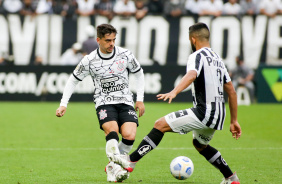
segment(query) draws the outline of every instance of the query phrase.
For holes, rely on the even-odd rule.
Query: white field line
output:
[[[101,147],[99,148],[0,148],[0,151],[90,151],[101,150],[105,150],[105,147]],[[235,148],[216,148],[219,150],[281,150],[282,148],[282,147],[270,147],[248,148],[239,147]],[[160,147],[155,149],[164,150],[192,150],[196,148],[191,147],[187,147],[169,148]],[[137,148],[133,148],[134,151]]]

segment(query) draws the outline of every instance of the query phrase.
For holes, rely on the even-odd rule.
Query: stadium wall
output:
[[[75,42],[81,42],[86,38],[85,27],[90,24],[96,26],[102,23],[110,23],[116,27],[119,33],[117,37],[116,44],[131,50],[144,68],[146,80],[145,99],[153,102],[157,93],[170,91],[175,83],[185,72],[185,66],[191,50],[188,38],[188,27],[196,22],[205,22],[211,29],[211,46],[223,58],[229,70],[236,66],[235,57],[240,54],[244,55],[245,63],[250,67],[256,70],[263,66],[282,66],[282,15],[269,20],[266,16],[260,15],[255,17],[245,16],[240,18],[229,16],[222,16],[217,18],[184,16],[180,18],[166,18],[162,16],[147,16],[139,22],[134,18],[125,19],[120,17],[115,17],[110,22],[104,17],[99,16],[85,17],[78,17],[74,19],[65,19],[57,15],[41,15],[36,17],[13,15],[4,16],[0,14],[0,53],[11,55],[14,59],[14,66],[0,66],[0,100],[59,100],[66,79],[75,67],[62,67],[60,63],[61,54]],[[88,88],[77,87],[77,95],[72,96],[72,100],[88,100],[92,91],[88,84]],[[36,55],[43,57],[43,66],[31,66]],[[178,97],[178,101],[193,101],[189,94]],[[256,78],[257,86],[261,79],[266,80],[264,74],[261,78]],[[280,98],[275,98],[275,102],[281,102]],[[281,78],[277,78],[276,82],[280,84]],[[282,89],[277,91],[282,95]],[[268,102],[263,100],[260,102]]]

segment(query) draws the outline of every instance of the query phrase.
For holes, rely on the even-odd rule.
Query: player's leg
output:
[[[119,129],[117,121],[117,113],[115,109],[112,105],[106,105],[97,108],[97,116],[99,120],[100,126],[100,128],[104,131],[106,138],[106,155],[113,154],[119,154],[118,143],[119,139],[118,135]],[[110,163],[107,165],[105,170],[107,174],[107,181],[111,182],[115,182],[124,180],[128,177],[125,178],[127,171],[120,167],[119,165],[112,162],[108,162]]]
[[[215,167],[220,170],[224,177],[228,179],[228,178],[233,177],[232,180],[234,180],[234,183],[231,182],[226,184],[238,184],[239,180],[236,174],[232,172],[228,165],[223,158],[221,154],[218,150],[213,147],[209,145],[209,143],[213,136],[216,130],[206,127],[206,128],[199,130],[194,130],[193,133],[193,144],[194,146],[201,155],[205,157],[207,161],[208,161]]]
[[[119,149],[121,154],[128,154],[131,150],[133,146],[133,144],[135,140],[136,133],[138,125],[138,117],[134,108],[131,106],[124,104],[119,104],[118,106],[117,104],[119,116],[118,119],[119,124],[120,132],[122,136],[122,140],[119,143]]]
[[[165,132],[176,132],[182,134],[184,134],[190,131],[194,128],[194,125],[190,123],[196,121],[190,115],[191,113],[188,114],[188,111],[192,111],[188,109],[184,109],[186,110],[181,110],[174,112],[171,113],[163,117],[156,121],[154,127],[148,135],[144,137],[144,138],[138,147],[130,156],[130,161],[135,162],[139,161],[139,160],[158,145],[162,139]]]
[[[119,142],[118,147],[121,155],[122,154],[129,154],[133,146],[133,144],[135,140],[136,132],[137,128],[137,124],[134,122],[125,122],[120,128],[120,132],[122,136],[122,140]]]
[[[138,161],[144,156],[158,146],[158,145],[161,141],[165,132],[167,132],[172,131],[170,127],[167,123],[164,117],[162,117],[156,121],[154,126],[153,128],[143,139],[136,150],[131,154],[130,155],[130,161],[132,162],[136,162]]]
[[[118,123],[117,124],[118,118],[118,113],[116,109],[113,105],[102,105],[104,106],[99,106],[96,110],[97,116],[99,120],[100,126],[100,130],[101,128],[104,132],[106,137],[106,154],[111,153],[115,154],[119,154],[118,144],[119,138],[118,134],[119,130]]]

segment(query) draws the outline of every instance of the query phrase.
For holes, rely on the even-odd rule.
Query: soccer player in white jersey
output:
[[[127,49],[122,48],[115,45],[117,31],[112,25],[106,24],[102,24],[97,27],[97,40],[99,47],[88,55],[85,56],[77,66],[73,73],[68,80],[65,87],[61,101],[60,106],[56,111],[56,116],[61,117],[65,114],[68,102],[78,82],[83,80],[86,76],[91,75],[94,85],[94,101],[97,115],[100,124],[100,128],[105,132],[106,140],[106,154],[128,154],[132,147],[135,139],[136,131],[138,124],[138,119],[136,111],[139,111],[139,118],[145,113],[145,107],[143,102],[144,94],[144,77],[143,70],[133,54]],[[122,168],[120,165],[111,162],[106,166],[107,180],[111,182],[121,181],[127,179],[128,175],[128,168]],[[133,95],[129,88],[129,72],[134,74],[136,78],[137,94],[135,108],[134,107]],[[119,143],[119,131],[122,135],[122,139]]]
[[[206,24],[202,23],[197,23],[189,27],[189,38],[193,52],[189,57],[187,65],[187,72],[178,85],[169,93],[156,95],[159,100],[168,100],[168,103],[191,84],[192,88],[193,101],[194,107],[170,113],[156,121],[154,126],[150,133],[144,138],[136,150],[127,157],[114,155],[110,155],[111,160],[125,167],[128,165],[133,169],[138,161],[149,152],[155,148],[160,142],[165,132],[176,132],[180,134],[184,134],[193,131],[193,144],[197,151],[204,157],[223,174],[224,178],[221,184],[240,184],[237,174],[232,172],[218,150],[211,146],[209,144],[216,130],[222,130],[225,117],[224,89],[228,94],[231,119],[230,130],[234,138],[238,139],[241,135],[241,129],[237,119],[237,96],[226,68],[221,58],[210,48],[209,39],[210,33]]]

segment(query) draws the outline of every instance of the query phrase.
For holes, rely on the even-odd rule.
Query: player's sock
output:
[[[119,150],[118,145],[119,138],[117,133],[114,131],[110,132],[106,137],[106,152],[107,156],[109,154],[107,153],[120,154]]]
[[[211,146],[209,144],[204,150],[199,153],[204,156],[210,163],[218,169],[220,170],[220,172],[225,176],[223,177],[227,178],[234,174],[233,173],[225,161],[222,157],[220,152]]]
[[[135,162],[139,160],[148,153],[156,147],[160,142],[163,137],[164,133],[163,133],[157,129],[153,128],[149,134],[143,138],[143,139],[136,150],[131,154],[130,155],[130,161]]]
[[[122,154],[128,154],[132,148],[133,146],[133,144],[135,140],[129,140],[122,138],[122,141],[119,142],[118,147],[121,155]]]

